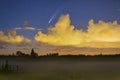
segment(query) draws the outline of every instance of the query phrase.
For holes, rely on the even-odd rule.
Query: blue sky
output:
[[[54,43],[55,39],[56,39],[60,39],[61,43],[69,46],[70,45],[72,44],[76,44],[77,46],[81,47],[81,42],[83,43],[82,47],[105,47],[103,46],[111,47],[120,48],[120,27],[119,29],[120,23],[120,0],[0,0],[0,49],[3,49],[2,51],[0,50],[0,53],[4,53],[3,54],[15,52],[15,51],[17,47],[34,48],[39,47],[44,51],[39,51],[42,53],[45,51],[45,53],[50,53],[46,51],[53,51],[57,48],[56,47],[54,48],[50,46],[46,47],[44,47],[44,42],[48,44],[50,44],[49,40],[54,41],[51,43]],[[57,38],[56,37],[56,31],[61,31],[57,25],[52,33],[52,27],[50,31],[50,33],[46,34],[48,28],[56,23],[58,19],[62,14],[69,14],[70,15],[71,23],[78,30],[74,30],[70,24],[66,26],[61,24],[61,23],[65,23],[61,21],[57,22],[68,30],[65,30],[64,34],[60,33],[60,35],[57,35]],[[88,22],[92,19],[94,19],[95,23],[92,23],[92,20],[90,24],[93,24],[94,31],[93,29],[93,34],[89,35],[90,31],[89,30],[87,34],[88,42],[91,40],[91,42],[92,43],[83,42],[87,40],[85,36],[81,34],[86,33],[87,29]],[[64,15],[64,18],[67,23],[69,20],[68,16]],[[116,20],[119,23],[113,22],[115,23],[106,23],[108,22],[112,22]],[[37,29],[41,29],[43,33],[39,33],[38,31],[40,31]],[[5,50],[8,52],[5,52],[4,48],[10,48],[9,50]],[[59,48],[56,50],[62,50],[64,53],[63,49],[65,48]],[[101,23],[97,21],[101,20],[106,21]],[[96,44],[96,39],[101,43]],[[71,31],[74,33],[69,34],[65,34],[68,32],[70,33]],[[111,27],[102,26],[106,24]],[[80,29],[86,30],[82,32],[81,31]],[[12,29],[16,29],[17,28],[16,32]],[[36,33],[37,35],[35,40],[35,37]],[[68,43],[67,45],[67,41],[70,44],[68,45]],[[96,34],[94,36],[94,33],[98,33]],[[53,39],[49,39],[51,38],[51,35]],[[63,39],[63,35],[64,37],[66,39]],[[107,44],[106,40],[107,41],[109,42]],[[62,46],[64,45],[60,45],[58,46]],[[14,48],[14,50],[10,49]],[[48,40],[49,41],[44,41],[46,40]],[[59,42],[60,41],[56,42],[59,43]],[[37,43],[40,42],[40,44]],[[99,27],[100,29],[97,28]],[[88,36],[90,37],[89,39]],[[20,49],[23,50],[25,49]]]
[[[40,28],[44,31],[42,32],[46,32],[48,27],[51,25],[54,25],[61,14],[70,14],[71,19],[71,23],[77,28],[87,29],[86,28],[87,24],[90,19],[94,19],[96,23],[99,20],[107,21],[111,21],[118,20],[116,21],[120,22],[120,1],[118,0],[0,0],[0,30],[2,30],[4,31],[8,29],[13,29],[16,27],[22,27],[24,21],[27,21],[29,26],[32,26],[36,28]],[[28,33],[24,31],[17,32],[25,35],[29,37],[30,37],[29,33]],[[55,16],[51,22],[52,23],[48,23],[49,20],[54,14]],[[36,32],[34,31],[33,33],[35,34]]]

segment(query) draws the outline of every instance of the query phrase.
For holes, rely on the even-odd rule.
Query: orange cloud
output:
[[[102,42],[120,42],[120,25],[116,23],[118,22],[116,21],[112,22],[108,22],[100,21],[99,22],[95,24],[93,20],[90,20],[89,23],[87,33],[87,37],[88,37],[90,41],[94,41],[97,42],[95,41],[99,42],[97,41]]]
[[[30,42],[30,40],[29,39],[24,37],[25,36],[19,35],[16,34],[16,30],[9,30],[5,33],[7,34],[3,33],[3,31],[0,31],[0,41],[1,43],[5,43],[16,44],[24,42],[22,41],[26,42]]]
[[[84,42],[83,38],[84,36],[82,35],[84,35],[82,31],[83,30],[75,30],[73,25],[70,25],[70,22],[69,15],[62,15],[58,21],[55,25],[54,27],[50,27],[48,30],[48,33],[47,34],[43,34],[40,30],[38,33],[35,37],[35,40],[38,41],[51,44],[54,45],[76,45],[81,43]]]
[[[100,47],[104,48],[109,47],[115,47],[113,48],[118,47],[116,48],[120,47],[120,24],[117,23],[117,21],[111,22],[98,21],[98,23],[94,23],[94,21],[92,20],[89,21],[88,28],[86,31],[84,31],[81,29],[74,29],[76,28],[72,25],[71,24],[70,18],[68,14],[67,15],[63,15],[59,18],[57,23],[52,27],[48,28],[48,32],[49,33],[45,34],[40,31],[35,35],[35,40],[39,42],[47,43],[52,45],[61,46],[68,46],[85,47]]]

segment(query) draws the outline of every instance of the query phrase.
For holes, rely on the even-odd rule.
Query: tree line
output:
[[[17,51],[16,54],[17,55],[12,54],[15,56],[26,56],[37,57],[38,55],[34,50],[32,47],[30,55],[28,54],[26,54],[21,51]]]

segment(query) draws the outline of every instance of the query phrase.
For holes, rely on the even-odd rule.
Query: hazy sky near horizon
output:
[[[120,48],[120,1],[118,0],[0,0],[0,48],[3,49],[13,48],[20,47],[29,48],[36,47],[34,48],[40,47],[47,44],[55,46],[64,46],[81,47],[85,47],[110,48]]]

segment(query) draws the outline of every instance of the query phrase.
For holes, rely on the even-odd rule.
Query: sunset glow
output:
[[[111,47],[112,48],[116,48],[120,47],[120,24],[117,23],[117,21],[109,22],[105,22],[101,20],[98,21],[98,23],[94,23],[94,20],[91,19],[88,23],[87,30],[77,29],[75,29],[75,26],[71,24],[70,16],[68,14],[66,15],[62,15],[59,19],[57,23],[53,26],[49,28],[48,27],[48,32],[49,33],[45,34],[40,31],[39,31],[37,35],[35,35],[35,40],[39,42],[47,43],[53,45],[62,46],[66,46],[83,47],[92,47],[99,48],[99,47],[103,48],[107,48]]]
[[[31,49],[33,48],[40,55],[44,55],[48,53],[70,54],[74,54],[72,55],[79,54],[89,55],[108,54],[120,54],[120,5],[120,1],[118,0],[112,0],[108,1],[104,0],[96,0],[92,1],[88,0],[75,0],[77,1],[72,0],[66,1],[68,0],[11,0],[1,0],[0,3],[0,55],[2,54],[3,55],[16,53],[16,51],[21,51],[27,54],[29,54]]]

